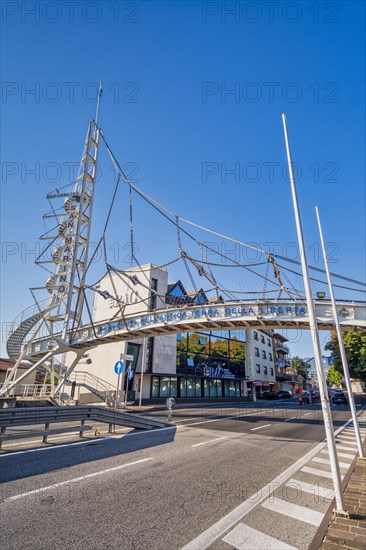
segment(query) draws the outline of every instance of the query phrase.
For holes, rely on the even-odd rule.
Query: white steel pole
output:
[[[141,372],[140,385],[139,406],[139,410],[141,410],[142,402],[143,382],[143,375],[145,367],[146,362],[147,348],[147,339],[143,339],[142,350],[142,359]]]
[[[351,412],[355,431],[359,454],[360,458],[365,458],[363,448],[354,398],[352,390],[348,364],[345,348],[342,336],[342,332],[337,311],[331,278],[323,235],[319,212],[317,207],[315,207],[323,255],[324,262],[332,305],[334,318],[340,351],[346,385],[348,393]]]
[[[314,350],[315,361],[318,377],[323,417],[330,462],[336,502],[336,513],[342,514],[346,515],[343,496],[340,471],[335,441],[332,419],[325,379],[322,361],[321,349],[314,305],[310,283],[307,260],[297,194],[290,148],[287,130],[286,117],[282,114],[288,164],[293,204],[298,238],[299,244],[306,299],[309,317],[309,322]]]

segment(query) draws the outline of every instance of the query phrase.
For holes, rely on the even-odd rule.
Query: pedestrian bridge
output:
[[[68,340],[69,349],[78,350],[118,341],[130,340],[154,336],[160,336],[185,332],[196,332],[222,330],[232,330],[252,328],[263,329],[286,329],[309,330],[309,318],[306,305],[302,302],[279,300],[269,301],[237,302],[233,301],[210,305],[192,305],[175,308],[170,307],[149,312],[131,314],[112,321],[108,320],[101,322],[80,327],[71,341]],[[337,311],[343,331],[366,331],[366,302],[354,301],[337,302]],[[54,354],[63,352],[63,343],[60,335],[55,334],[52,338],[50,336],[36,340],[29,346],[27,356],[33,358],[44,355],[48,351],[52,350]],[[334,330],[334,320],[331,301],[319,300],[315,302],[316,317],[319,329],[326,330]]]

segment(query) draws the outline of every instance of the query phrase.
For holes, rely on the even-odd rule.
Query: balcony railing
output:
[[[275,351],[281,351],[286,354],[290,353],[289,352],[289,348],[283,344],[276,344],[275,347]]]

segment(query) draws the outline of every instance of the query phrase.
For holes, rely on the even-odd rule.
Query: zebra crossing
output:
[[[297,473],[282,486],[277,488],[268,499],[261,503],[249,513],[233,528],[209,548],[224,550],[234,549],[239,550],[307,550],[317,531],[334,496],[331,472],[329,459],[325,458],[328,453],[327,449],[321,449],[318,454],[310,459],[308,463],[300,468]],[[351,422],[337,434],[336,441],[338,456],[342,459],[339,463],[343,480],[357,453],[357,445],[353,423]],[[359,423],[362,437],[366,438],[366,418],[364,415]]]

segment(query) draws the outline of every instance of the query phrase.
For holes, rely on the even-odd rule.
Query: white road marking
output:
[[[224,437],[215,438],[215,439],[203,442],[192,445],[190,446],[193,447],[197,447],[208,444],[214,443],[216,442],[227,438],[227,436],[222,436]]]
[[[301,481],[297,480],[293,478],[289,480],[286,484],[286,486],[290,487],[298,491],[303,491],[314,495],[318,497],[327,498],[325,499],[332,500],[334,497],[334,493],[329,488],[325,489],[316,484],[311,484]]]
[[[296,473],[325,447],[326,441],[324,440],[295,463],[283,472],[268,484],[260,489],[256,494],[240,504],[219,520],[183,547],[181,550],[205,550],[215,541],[257,506],[272,494],[275,488],[283,484],[295,486],[295,488],[302,489],[306,492],[315,493],[325,498],[332,500],[335,492],[331,493],[329,489],[324,489],[315,484],[315,486],[304,482],[297,481],[291,477]],[[335,436],[339,435],[352,422],[351,418],[335,431]],[[250,550],[254,550],[251,546]]]
[[[304,416],[311,414],[312,414],[312,410],[311,412],[305,413]]]
[[[239,550],[297,550],[296,548],[263,533],[244,524],[240,524],[221,540]]]
[[[304,522],[315,526],[319,526],[323,520],[324,514],[306,507],[300,506],[290,502],[274,497],[268,500],[262,504],[263,507],[276,512],[287,516]]]
[[[7,502],[17,500],[25,497],[52,489],[69,484],[78,482],[98,476],[115,471],[148,461],[153,460],[152,458],[145,458],[136,461],[110,468],[90,474],[83,476],[64,481],[48,486],[44,487],[7,498],[2,502]]]
[[[338,452],[337,450],[337,455],[338,457],[354,459],[355,455],[353,455],[346,453]],[[324,449],[325,450],[319,451],[324,454],[329,454],[328,450]]]
[[[319,457],[314,457],[311,462],[315,462],[323,464],[329,465],[331,464],[330,460],[321,458]],[[340,467],[348,469],[350,467],[350,463],[342,462],[338,462]]]
[[[298,418],[295,416],[292,417],[284,420],[284,422],[288,422],[289,421]]]
[[[271,426],[271,424],[266,424],[268,425],[259,426],[261,427],[252,428],[251,431],[253,431],[268,427],[269,426]]]
[[[341,439],[337,439],[336,443],[341,444],[351,445],[352,446],[357,447],[357,443],[356,441],[352,439],[353,440],[347,440],[345,436],[340,436],[343,438]]]
[[[356,452],[357,449],[352,447],[341,445],[337,445],[337,450],[348,451],[352,451]]]
[[[314,475],[331,479],[333,479],[332,473],[331,472],[322,470],[315,468],[304,466],[301,470],[302,472],[307,473]],[[342,480],[344,476],[345,475],[341,475]]]
[[[249,414],[237,415],[233,416],[216,418],[215,419],[196,422],[194,422],[190,424],[182,424],[178,426],[176,426],[180,428],[193,426],[201,424],[203,424],[220,421],[225,422],[223,421],[240,418],[244,418],[248,416],[258,416],[258,413],[251,413]]]

